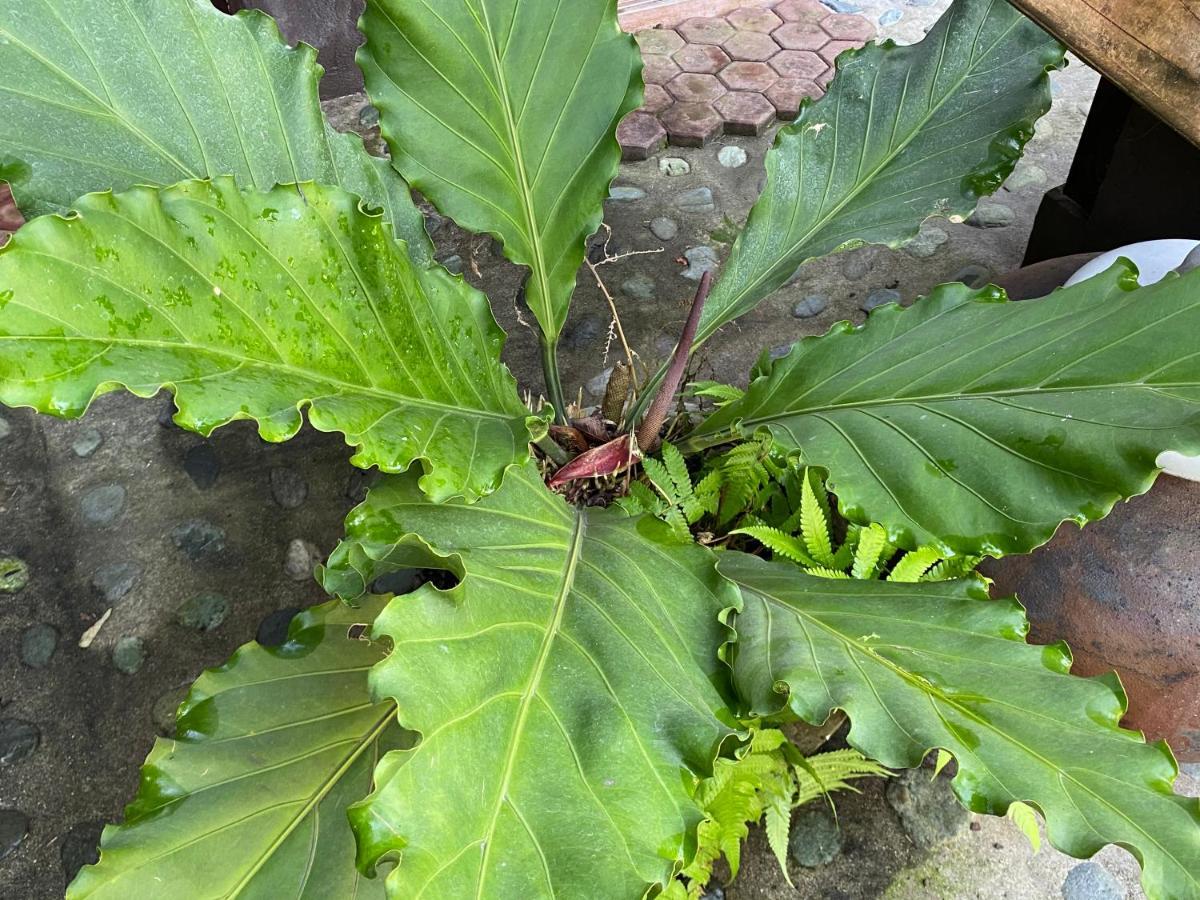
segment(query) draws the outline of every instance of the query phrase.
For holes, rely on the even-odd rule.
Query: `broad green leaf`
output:
[[[701,811],[693,794],[730,729],[718,648],[728,634],[717,618],[737,598],[730,585],[718,576],[709,550],[675,540],[667,526],[652,517],[629,518],[618,510],[573,508],[546,489],[532,464],[509,471],[500,490],[475,504],[425,502],[410,476],[387,479],[347,519],[348,539],[332,555],[323,582],[333,592],[354,596],[382,572],[417,564],[451,570],[462,580],[445,593],[428,586],[392,602],[376,623],[375,636],[390,638],[395,649],[371,676],[376,695],[397,699],[401,723],[423,735],[416,749],[386,756],[377,773],[378,790],[351,812],[365,867],[396,854],[400,862],[387,878],[392,897],[628,898],[642,896],[649,884],[665,884],[690,854]]]
[[[826,96],[804,107],[796,121],[780,129],[766,159],[767,183],[706,305],[696,340],[701,341],[783,285],[804,261],[844,248],[866,243],[896,247],[915,236],[923,219],[933,215],[964,219],[981,196],[995,192],[1013,168],[1038,119],[1051,105],[1047,71],[1062,64],[1064,48],[1004,0],[956,0],[920,43],[901,47],[888,41],[839,55],[836,75]]]
[[[551,344],[561,329],[585,250],[585,239],[601,225],[603,202],[621,159],[614,128],[623,116],[642,102],[641,59],[634,40],[617,26],[615,0],[369,0],[360,25],[367,41],[357,56],[396,166],[409,183],[465,228],[499,236],[508,259],[531,269],[524,296]]]
[[[889,582],[833,581],[805,576],[789,563],[770,563],[745,554],[726,552],[719,558],[719,571],[740,587],[744,607],[736,614],[735,685],[754,715],[774,714],[785,704],[803,719],[817,725],[835,708],[844,710],[853,724],[847,741],[855,748],[890,767],[915,767],[932,748],[945,748],[959,761],[953,789],[972,811],[1001,815],[1017,800],[1040,809],[1052,844],[1075,857],[1089,857],[1110,842],[1128,847],[1141,860],[1145,891],[1150,900],[1193,900],[1200,895],[1200,801],[1171,794],[1178,768],[1166,744],[1147,745],[1141,735],[1118,727],[1127,704],[1115,677],[1088,679],[1069,676],[1070,656],[1062,645],[1038,647],[1023,642],[1028,626],[1021,606],[1013,600],[989,600],[982,580],[912,585]]]
[[[780,446],[831,472],[829,485],[850,520],[885,524],[891,540],[911,549],[922,544],[966,555],[1026,552],[1049,539],[1064,519],[1083,523],[1103,517],[1118,500],[1146,492],[1159,472],[1155,460],[1163,449],[1200,454],[1200,272],[1139,288],[1129,263],[1121,263],[1102,275],[1039,300],[1009,303],[999,289],[943,285],[909,309],[879,308],[862,328],[840,323],[824,336],[804,339],[751,386],[743,400],[728,404],[702,423],[683,449],[722,441],[736,428],[748,433],[767,427]]]
[[[383,898],[383,883],[363,878],[354,866],[355,840],[345,810],[372,789],[375,764],[385,752],[411,745],[412,737],[397,725],[395,703],[370,701],[367,670],[385,656],[385,645],[347,633],[355,623],[370,623],[383,605],[382,598],[370,597],[356,609],[336,601],[303,612],[292,621],[287,640],[278,649],[247,643],[224,665],[200,676],[179,711],[175,738],[158,739],[141,772],[140,788],[122,823],[104,828],[99,863],[82,868],[67,892],[68,900],[160,900],[164,898],[312,898]]]
[[[359,199],[339,189],[308,184],[243,194],[227,179],[85,196],[72,217],[45,216],[26,225],[0,251],[0,402],[69,417],[81,416],[95,396],[123,387],[146,398],[165,386],[175,393],[178,425],[206,434],[232,419],[253,418],[266,440],[285,441],[300,429],[304,408],[314,428],[342,432],[358,449],[352,462],[395,472],[421,458],[427,471],[422,485],[434,498],[485,493],[497,486],[505,466],[527,459],[530,418],[499,355],[504,340],[483,296],[442,270],[416,268],[379,217],[359,210]]]
[[[805,261],[868,243],[897,247],[915,237],[923,220],[934,215],[961,222],[972,212],[979,197],[994,193],[1015,166],[1038,118],[1051,107],[1048,71],[1063,65],[1064,48],[1004,0],[956,0],[921,42],[898,47],[890,40],[841,53],[828,92],[815,103],[804,102],[797,120],[780,128],[765,161],[768,180],[705,305],[693,349],[784,285]]]
[[[229,175],[242,187],[269,190],[278,183],[315,182],[339,185],[381,208],[418,263],[427,264],[432,256],[422,220],[406,185],[385,160],[370,157],[357,135],[336,133],[323,119],[317,88],[321,72],[312,46],[286,47],[272,19],[255,11],[228,17],[203,0],[0,0],[0,118],[11,124],[0,133],[0,179],[11,182],[15,198],[27,217],[65,211],[79,195],[107,189],[120,191],[139,184],[167,186],[183,180]]]

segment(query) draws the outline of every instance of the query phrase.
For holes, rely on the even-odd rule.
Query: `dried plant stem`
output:
[[[631,375],[631,397],[636,398],[637,394],[637,384],[636,369],[634,365],[634,354],[628,343],[614,299],[602,279],[598,271],[597,264],[593,264],[590,260],[585,260],[602,294],[605,298],[610,308],[618,336],[622,346]],[[607,257],[604,261],[608,261]]]

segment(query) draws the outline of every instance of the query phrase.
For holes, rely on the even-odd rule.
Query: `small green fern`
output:
[[[835,790],[854,790],[850,782],[857,778],[890,775],[888,769],[852,750],[842,750],[805,757],[778,729],[762,728],[755,722],[749,724],[750,738],[733,759],[717,759],[712,776],[700,783],[696,796],[706,815],[698,829],[698,847],[693,861],[662,895],[665,900],[695,900],[702,895],[717,860],[724,854],[735,877],[740,867],[740,849],[751,825],[763,819],[769,844],[787,878],[786,857],[792,810],[797,806],[828,795]]]
[[[648,513],[666,521],[681,540],[691,540],[693,532],[711,535],[713,541],[746,537],[765,548],[772,556],[787,559],[812,575],[829,578],[884,579],[900,582],[938,581],[964,577],[981,561],[976,557],[947,557],[936,548],[924,547],[901,554],[878,523],[862,526],[841,522],[841,537],[825,483],[819,471],[776,456],[769,436],[760,436],[709,458],[696,475],[691,474],[681,453],[671,444],[663,444],[661,459],[644,459],[644,478],[631,484],[629,494],[616,502],[630,514]]]

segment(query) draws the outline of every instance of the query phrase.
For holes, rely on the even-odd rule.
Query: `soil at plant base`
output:
[[[82,421],[64,422],[0,408],[0,558],[17,558],[0,572],[19,591],[0,593],[0,899],[25,900],[59,897],[79,866],[93,859],[100,825],[117,819],[137,787],[137,771],[156,734],[166,734],[187,684],[250,638],[279,641],[293,611],[323,599],[306,572],[337,541],[345,513],[362,496],[371,477],[348,465],[349,452],[338,437],[306,430],[288,445],[266,445],[246,423],[236,423],[206,440],[172,426],[168,402],[109,395]],[[1057,102],[1008,189],[989,202],[985,228],[937,223],[907,251],[863,249],[804,267],[793,283],[710,344],[697,375],[743,383],[756,356],[844,319],[862,321],[865,307],[896,298],[908,303],[937,283],[958,278],[983,279],[1017,265],[1041,194],[1065,176],[1096,80],[1079,64],[1058,78]],[[647,250],[601,267],[639,357],[654,364],[674,345],[701,270],[724,258],[762,183],[770,134],[757,138],[725,138],[703,149],[670,149],[655,159],[623,166],[606,209],[614,255]],[[814,870],[792,869],[792,889],[755,831],[727,897],[1057,897],[1073,862],[1047,850],[1033,858],[1012,825],[991,819],[952,838],[937,855],[915,848],[880,784],[868,784],[862,794],[840,798],[841,849],[831,863]],[[488,238],[468,235],[435,217],[430,222],[442,262],[488,293],[510,338],[505,357],[525,388],[541,392],[536,340],[514,309],[521,276]],[[619,344],[608,341],[608,306],[585,269],[562,342],[563,369],[571,389],[593,404],[601,398],[606,370],[620,358]],[[858,4],[877,19],[894,9],[903,15],[880,32],[912,40],[946,3]],[[380,143],[362,97],[330,103],[334,119]],[[1106,850],[1103,870],[1136,897],[1128,856]]]

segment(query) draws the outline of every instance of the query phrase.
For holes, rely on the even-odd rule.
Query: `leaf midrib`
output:
[[[363,739],[346,757],[338,768],[322,782],[306,803],[296,814],[290,823],[262,853],[251,868],[225,897],[232,898],[238,897],[284,842],[318,805],[366,750],[374,745],[387,727],[395,721],[398,709],[392,701],[385,715],[381,717]]]
[[[482,900],[484,887],[489,869],[488,864],[501,808],[505,804],[518,751],[522,743],[524,728],[562,624],[568,599],[574,584],[577,566],[582,554],[586,517],[583,510],[574,509],[574,524],[551,620],[545,631],[534,668],[522,696],[510,741],[500,785],[494,804],[488,828],[483,838],[483,851],[476,888],[476,900]]]
[[[1004,397],[1061,393],[1079,393],[1110,390],[1134,390],[1143,389],[1153,391],[1164,388],[1200,388],[1200,381],[1194,382],[1165,382],[1150,384],[1138,382],[1092,385],[1052,387],[1031,387],[964,394],[960,393],[895,397],[810,407],[761,416],[745,416],[738,421],[742,429],[820,413],[888,406],[914,405],[926,402],[962,402],[994,399]],[[702,449],[731,439],[732,429],[724,426],[720,432],[697,432],[681,446],[688,449]]]
[[[776,260],[723,307],[722,313],[737,306],[743,298],[759,288],[781,262],[801,247],[874,182],[881,172],[893,162],[912,142],[969,77],[973,77],[976,69],[989,55],[1024,19],[1018,17],[982,55],[975,60],[962,77],[946,90],[942,97],[910,131],[909,135],[871,171],[865,179],[860,178],[856,187],[850,192],[823,217],[815,220],[812,226],[783,252],[777,255]],[[693,345],[693,352],[726,322],[714,318],[712,324],[701,327]],[[802,153],[803,145],[803,135],[798,126],[804,123],[797,120],[795,133],[800,139]],[[935,86],[942,62],[940,59],[931,83]]]
[[[873,652],[867,647],[798,607],[758,587],[749,585],[726,573],[721,573],[745,592],[759,595],[765,602],[772,601],[801,619],[814,625],[862,656],[890,670],[908,684],[954,709],[965,718],[969,719],[1030,756],[1058,774],[1060,779],[1069,781],[1099,804],[1109,809],[1136,831],[1143,835],[1194,882],[1200,883],[1187,866],[1138,823],[1074,776],[1070,771],[1054,763],[1014,737],[1001,730],[974,711],[962,705],[943,693],[933,684],[882,656]],[[836,703],[831,692],[827,692],[830,698]]]
[[[502,63],[496,46],[486,3],[479,7],[483,17],[482,23],[476,18],[488,48],[496,78],[501,108],[504,114],[505,126],[513,156],[514,167],[517,173],[522,209],[526,223],[527,234],[534,256],[530,268],[538,282],[543,308],[538,320],[550,324],[554,319],[541,232],[534,219],[534,203],[527,172],[522,143],[513,115],[510,95]]]
[[[277,363],[242,356],[234,352],[201,344],[185,344],[149,339],[121,338],[99,338],[82,335],[70,336],[35,335],[0,335],[0,341],[78,342],[125,346],[150,346],[180,352],[200,352],[235,360],[241,366],[277,369],[303,378],[337,387],[342,393],[354,393],[382,398],[403,405],[414,405],[461,414],[465,412],[479,417],[511,422],[516,416],[468,406],[460,406],[346,382],[329,375],[283,363]],[[298,398],[299,403],[312,398]],[[208,373],[214,376],[227,373]]]

